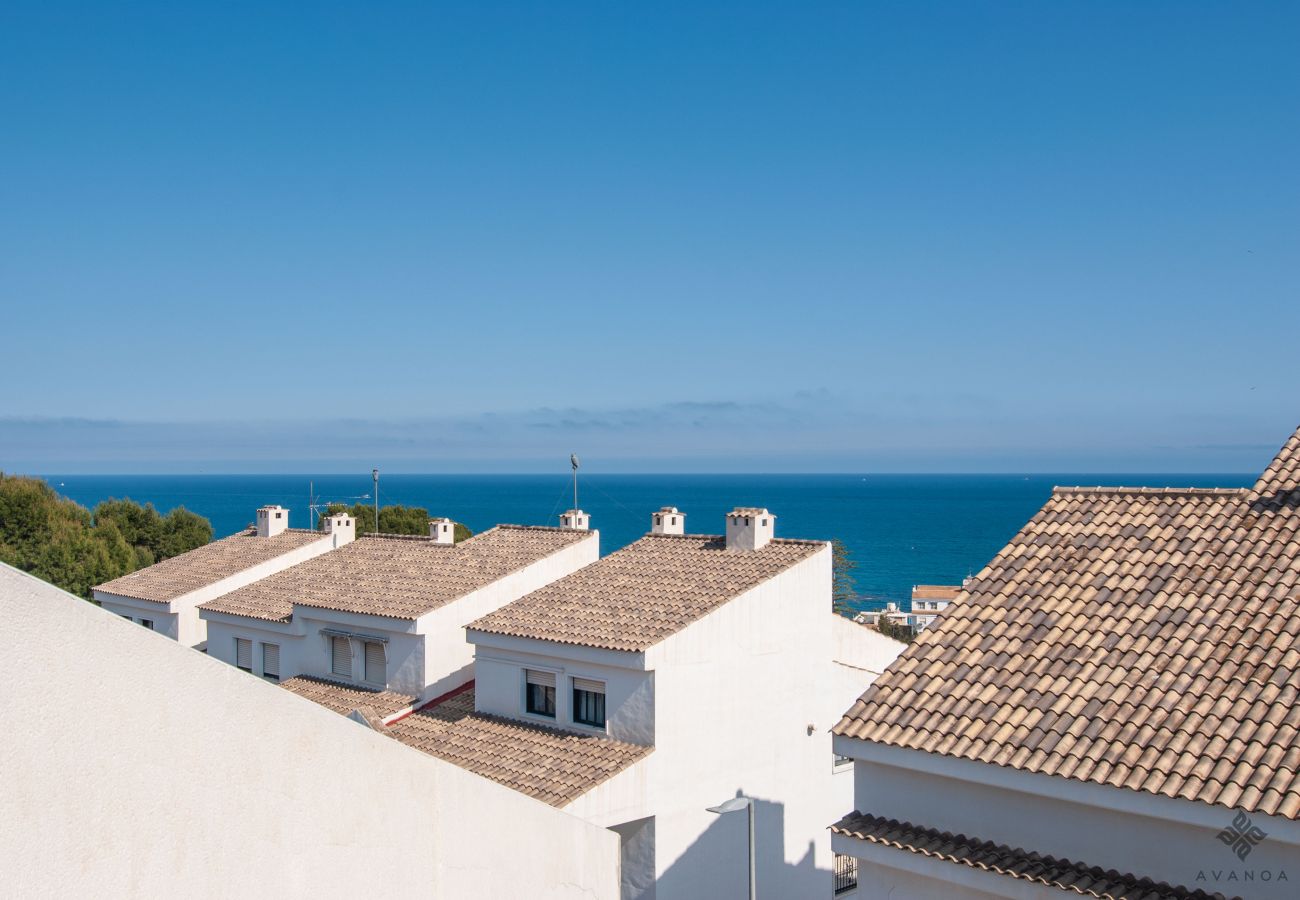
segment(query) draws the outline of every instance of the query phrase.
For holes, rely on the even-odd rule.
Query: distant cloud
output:
[[[973,396],[954,407],[950,397],[845,395],[824,388],[764,400],[686,399],[659,404],[606,409],[570,407],[403,419],[264,420],[193,422],[136,422],[111,419],[0,417],[0,470],[46,473],[113,472],[323,472],[364,470],[374,465],[405,472],[546,471],[566,466],[569,452],[578,452],[593,471],[793,471],[1258,472],[1286,435],[1274,442],[1209,443],[1199,423],[1143,421],[1111,423],[1058,415],[1047,421],[1035,409],[1006,410]]]

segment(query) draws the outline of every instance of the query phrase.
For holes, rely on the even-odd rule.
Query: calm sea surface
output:
[[[613,552],[648,531],[651,510],[672,504],[686,512],[689,532],[721,533],[724,513],[736,506],[764,506],[777,515],[777,536],[842,540],[858,563],[856,577],[861,607],[878,606],[886,600],[907,600],[915,583],[955,583],[981,568],[1043,504],[1056,484],[1239,487],[1254,483],[1251,475],[1116,475],[1061,474],[1020,476],[992,475],[583,475],[580,502],[601,534],[602,553]],[[308,527],[309,482],[323,501],[370,502],[371,478],[368,473],[359,476],[209,475],[187,476],[46,476],[60,493],[88,507],[112,496],[152,503],[162,512],[181,505],[210,519],[218,536],[230,534],[251,523],[256,507],[274,503],[289,507],[294,527]],[[572,504],[571,484],[566,476],[455,476],[394,474],[381,477],[381,503],[416,505],[465,523],[477,532],[499,523],[556,524],[558,514]]]

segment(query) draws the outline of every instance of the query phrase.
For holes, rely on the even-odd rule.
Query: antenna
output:
[[[580,464],[576,454],[571,454],[571,462],[573,477],[573,483],[574,501],[573,510],[579,509],[578,496],[578,472]]]
[[[372,469],[374,504],[374,532],[379,533],[379,472],[378,468]]]

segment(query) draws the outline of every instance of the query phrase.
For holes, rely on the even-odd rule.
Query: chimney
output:
[[[589,515],[579,509],[572,509],[563,513],[560,518],[560,527],[565,529],[584,530],[589,530],[590,526],[590,519]]]
[[[356,522],[352,515],[346,511],[324,517],[324,532],[333,537],[333,547],[336,549],[355,540]]]
[[[775,517],[764,508],[749,508],[739,507],[726,515],[726,531],[725,542],[727,551],[756,551],[767,545],[774,536]]]
[[[666,534],[679,535],[684,534],[684,524],[685,514],[680,512],[676,507],[666,506],[652,514],[652,524],[651,533],[656,534]]]
[[[257,536],[265,538],[273,537],[285,531],[288,527],[289,510],[276,505],[259,508],[256,514],[256,522]]]
[[[455,523],[447,517],[430,519],[428,523],[430,536],[434,543],[450,545],[455,543]]]

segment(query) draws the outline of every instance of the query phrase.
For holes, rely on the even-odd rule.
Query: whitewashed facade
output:
[[[4,860],[5,897],[305,897],[346,900],[362,896],[574,900],[615,900],[618,896],[618,838],[610,832],[408,747],[131,623],[7,566],[0,565],[0,628],[10,641],[15,671],[0,694],[0,859]]]
[[[469,630],[475,648],[476,710],[481,712],[655,747],[653,753],[566,805],[564,810],[622,835],[623,900],[746,897],[746,816],[717,816],[706,809],[741,793],[755,799],[759,897],[830,897],[833,862],[826,824],[851,801],[852,779],[846,766],[834,762],[829,730],[843,708],[901,651],[903,645],[830,612],[831,556],[829,546],[728,601],[640,653]],[[540,716],[529,713],[528,684],[540,676],[556,688],[553,715]],[[605,722],[600,727],[585,723],[575,703],[579,686],[602,692]],[[741,516],[728,537],[751,551],[771,539],[771,515],[764,533],[758,516],[747,529]],[[652,534],[664,533],[677,509],[667,508],[653,515]]]

